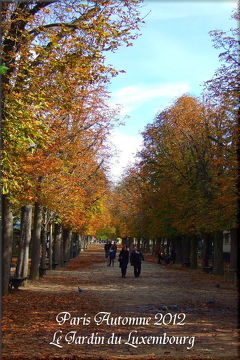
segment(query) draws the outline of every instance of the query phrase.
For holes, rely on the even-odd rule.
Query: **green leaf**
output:
[[[4,64],[2,65],[0,65],[0,74],[6,74],[9,68]]]

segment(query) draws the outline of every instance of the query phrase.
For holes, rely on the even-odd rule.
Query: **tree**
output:
[[[144,145],[135,163],[121,182],[115,189],[113,199],[112,209],[114,224],[118,233],[139,237],[152,237],[156,239],[167,238],[177,250],[177,258],[194,268],[197,266],[197,244],[199,239],[204,239],[203,248],[203,267],[208,266],[208,258],[210,251],[212,239],[214,239],[214,269],[216,273],[223,274],[223,260],[222,231],[231,229],[232,235],[231,266],[236,269],[236,258],[234,252],[238,247],[235,228],[239,229],[239,180],[237,183],[240,161],[239,154],[239,114],[238,110],[239,98],[239,27],[229,34],[219,31],[212,31],[215,47],[225,49],[220,55],[223,64],[216,72],[213,78],[207,82],[205,92],[202,101],[189,95],[185,95],[176,100],[173,104],[157,115],[153,122],[147,126],[143,133]],[[239,14],[235,13],[234,18],[239,20]]]
[[[234,219],[236,216],[236,221],[231,231],[231,267],[235,272],[239,267],[239,257],[235,255],[239,253],[239,241],[237,240],[240,236],[240,170],[240,130],[239,107],[239,85],[240,81],[239,74],[239,26],[233,29],[227,33],[219,30],[211,32],[215,48],[222,50],[219,57],[222,62],[221,66],[215,73],[212,79],[205,83],[205,87],[206,93],[216,102],[221,104],[225,111],[232,120],[231,132],[233,135],[230,142],[227,136],[221,143],[217,137],[213,137],[212,141],[227,149],[230,143],[232,148],[230,153],[229,149],[227,154],[232,154],[235,160],[236,164],[235,168],[238,174],[235,178],[235,182],[234,186],[236,197],[236,213]],[[239,23],[239,9],[234,13],[233,18]],[[239,278],[239,271],[237,271],[238,280]]]
[[[181,237],[181,248],[184,263],[190,264],[194,269],[197,265],[197,239],[205,236],[210,233],[215,233],[215,266],[218,273],[222,273],[223,263],[221,242],[219,234],[224,230],[229,229],[235,224],[236,196],[235,186],[236,178],[236,162],[234,148],[233,118],[229,117],[223,105],[202,102],[198,99],[186,95],[181,97],[170,107],[159,114],[153,123],[148,125],[143,135],[144,139],[144,146],[139,155],[139,159],[122,182],[121,187],[122,194],[126,193],[125,199],[127,210],[120,208],[125,217],[124,222],[127,231],[138,237],[168,237],[176,248]],[[211,138],[218,138],[218,143],[214,142]],[[221,142],[227,142],[226,146],[221,146]]]
[[[232,110],[238,105],[239,89],[239,67],[240,63],[239,58],[239,27],[237,26],[236,28],[226,32],[219,30],[215,30],[210,32],[213,42],[214,47],[217,49],[221,49],[223,52],[220,53],[219,58],[222,63],[219,69],[215,73],[212,79],[205,83],[205,88],[209,94],[210,93],[211,97],[218,101],[224,97],[228,98],[229,106],[231,104]],[[233,19],[237,22],[239,21],[239,11],[236,11],[233,15]]]
[[[32,215],[32,205],[26,205],[21,208],[21,224],[20,245],[20,252],[16,269],[16,277],[21,278],[26,278],[28,275],[28,268],[29,252],[29,248],[31,237]]]
[[[111,76],[115,76],[117,71],[104,63],[104,51],[114,51],[122,44],[130,45],[132,40],[136,37],[140,21],[138,7],[141,2],[137,0],[117,1],[67,1],[57,0],[25,2],[20,0],[15,2],[1,1],[1,27],[3,38],[2,46],[3,54],[1,59],[0,70],[2,74],[2,98],[3,108],[2,127],[4,131],[3,172],[3,190],[8,199],[10,212],[10,204],[23,199],[21,194],[26,193],[25,200],[41,202],[41,196],[36,198],[36,193],[49,178],[47,168],[50,163],[55,172],[66,160],[61,154],[62,149],[71,139],[68,129],[74,128],[77,122],[76,118],[81,114],[80,120],[77,125],[77,133],[87,130],[91,126],[100,133],[104,118],[99,119],[93,109],[85,125],[84,118],[91,102],[90,91],[94,94],[91,99],[98,94],[101,86],[101,92]],[[39,176],[34,178],[29,170],[35,160],[35,165],[42,163],[37,172]],[[10,243],[9,236],[3,239],[8,248]],[[56,133],[59,129],[63,130],[59,140]],[[91,116],[95,119],[91,125],[89,121]],[[36,249],[36,256],[39,260],[39,250]],[[91,146],[96,149],[98,143]],[[6,273],[5,282],[9,282]],[[11,217],[3,214],[10,221]],[[37,274],[36,267],[32,273]],[[79,106],[76,102],[80,99]],[[9,222],[8,227],[13,227]],[[36,247],[39,248],[39,240]],[[41,206],[40,202],[36,209]]]

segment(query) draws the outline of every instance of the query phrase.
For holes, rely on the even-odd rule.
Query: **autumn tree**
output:
[[[223,270],[223,230],[231,230],[232,234],[231,257],[231,267],[236,270],[238,249],[237,236],[239,229],[239,182],[237,182],[239,170],[239,118],[238,114],[239,96],[239,27],[228,33],[217,31],[210,32],[214,42],[214,46],[223,50],[219,57],[222,62],[221,66],[216,72],[213,78],[206,83],[203,99],[197,99],[189,95],[185,95],[176,100],[174,104],[158,114],[153,123],[148,125],[143,133],[144,146],[135,165],[120,184],[122,194],[128,194],[130,200],[134,185],[136,191],[134,211],[126,212],[120,204],[120,217],[127,231],[134,229],[135,237],[138,230],[152,237],[166,237],[171,240],[177,251],[177,256],[183,263],[190,263],[193,268],[197,266],[197,239],[204,239],[204,252],[203,266],[208,266],[209,244],[214,241],[214,272],[221,274]],[[141,217],[137,219],[136,208],[140,211]],[[239,13],[234,13],[234,18],[239,20]]]
[[[144,139],[144,145],[134,169],[132,169],[122,183],[123,188],[122,193],[127,192],[129,200],[127,218],[124,223],[128,230],[134,229],[134,237],[140,231],[142,236],[158,238],[164,237],[170,239],[174,247],[181,251],[181,261],[186,264],[190,264],[193,268],[197,266],[197,240],[210,234],[214,235],[215,253],[215,271],[221,273],[223,269],[222,250],[220,235],[223,231],[232,227],[236,221],[236,159],[234,151],[234,134],[232,130],[234,126],[233,118],[229,117],[222,105],[208,102],[202,102],[198,99],[185,95],[180,98],[171,106],[159,114],[153,123],[148,125],[143,135]],[[228,145],[223,148],[220,144],[227,139]],[[134,197],[135,212],[131,206],[131,201]],[[219,141],[214,143],[213,138]],[[129,225],[132,219],[134,224]]]
[[[212,79],[206,82],[205,86],[206,96],[211,98],[211,101],[220,104],[222,109],[232,121],[227,124],[230,125],[231,123],[230,132],[233,136],[229,140],[229,135],[225,134],[224,138],[212,137],[211,140],[223,148],[225,153],[228,153],[227,159],[230,157],[235,159],[235,168],[238,174],[233,187],[235,190],[237,207],[236,208],[236,222],[231,230],[231,254],[230,265],[232,270],[235,271],[239,268],[238,260],[239,248],[239,241],[238,241],[240,234],[239,226],[240,212],[240,160],[240,143],[239,102],[239,33],[239,26],[236,26],[235,28],[228,32],[217,30],[210,33],[212,37],[215,48],[221,50],[219,57],[221,62],[221,66],[215,73]],[[239,22],[239,8],[233,15],[233,19]],[[239,272],[237,272],[238,277],[239,279]]]
[[[35,183],[29,171],[29,156],[34,155],[37,163],[47,159],[52,165],[55,170],[61,165],[62,159],[61,150],[57,151],[57,131],[63,128],[63,133],[67,133],[66,129],[75,125],[76,117],[81,114],[78,124],[82,122],[82,130],[84,126],[84,114],[86,110],[90,89],[98,88],[109,81],[110,77],[118,73],[104,62],[104,51],[114,51],[122,44],[130,45],[136,34],[140,20],[138,10],[139,0],[125,1],[69,1],[51,0],[49,1],[33,1],[29,2],[21,1],[10,2],[6,1],[1,2],[2,55],[1,59],[4,144],[3,170],[4,207],[3,211],[6,222],[4,229],[4,292],[7,291],[8,276],[11,247],[11,208],[10,199],[14,200],[27,189],[27,195],[26,199],[40,201],[31,194],[41,189],[46,174],[42,164],[39,170],[40,175]],[[81,99],[76,110],[76,102],[72,101],[73,93],[76,98],[79,91]],[[92,118],[95,118],[95,124],[91,126],[88,120],[87,126],[102,127],[92,112]],[[84,99],[85,109],[80,108]],[[39,248],[39,238],[36,246]],[[39,237],[39,231],[35,235]],[[63,139],[64,134],[59,141]]]

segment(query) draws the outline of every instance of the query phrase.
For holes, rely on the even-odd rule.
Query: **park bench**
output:
[[[12,289],[13,289],[13,288],[17,290],[21,285],[22,287],[23,282],[28,279],[26,278],[20,278],[14,277],[10,277],[9,282],[9,288]]]

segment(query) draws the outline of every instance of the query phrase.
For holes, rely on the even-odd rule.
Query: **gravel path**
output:
[[[32,322],[29,322],[29,335],[19,326],[17,337],[22,335],[22,344],[32,341],[32,351],[41,358],[48,355],[71,359],[74,355],[80,358],[111,359],[223,359],[238,359],[237,346],[237,291],[233,283],[216,276],[170,266],[166,267],[147,260],[143,262],[141,277],[135,278],[133,274],[133,267],[129,266],[126,279],[121,278],[117,260],[114,267],[108,267],[105,262],[102,246],[93,246],[69,263],[66,268],[48,272],[44,279],[29,283],[16,294],[9,295],[10,304],[6,306],[6,317],[19,303],[19,298],[35,297],[39,298],[39,304],[34,306],[39,317],[33,321],[43,324],[40,332],[31,333]],[[8,324],[6,328],[5,344],[6,342],[5,359],[18,359],[17,352],[12,350],[13,339],[12,334],[13,328]],[[22,351],[22,360],[32,352],[25,347]],[[48,311],[41,311],[41,300],[43,305]],[[58,316],[56,321],[57,314],[62,312],[66,313]],[[20,341],[14,336],[15,343]],[[60,335],[64,337],[57,341]],[[115,338],[111,337],[114,332]]]

